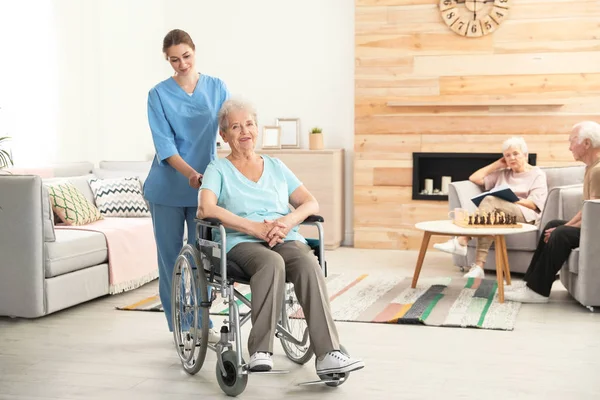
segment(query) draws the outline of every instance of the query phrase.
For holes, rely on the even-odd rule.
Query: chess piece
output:
[[[468,225],[473,225],[473,216],[468,216]]]
[[[493,225],[495,224],[496,220],[496,212],[495,212],[491,214],[490,219],[490,224]]]

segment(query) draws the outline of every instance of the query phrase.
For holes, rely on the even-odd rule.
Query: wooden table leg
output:
[[[413,277],[411,288],[416,288],[416,286],[420,273],[429,241],[431,236],[431,232],[425,231],[423,237],[420,250],[417,261]]]
[[[495,238],[496,247],[495,252],[496,260],[496,267],[498,290],[499,302],[504,304],[504,282],[503,275],[504,269],[503,262],[502,239],[502,235],[496,235]]]
[[[511,275],[509,267],[507,251],[505,236],[501,236],[502,246],[503,263],[504,271],[504,275],[507,285],[511,285]]]

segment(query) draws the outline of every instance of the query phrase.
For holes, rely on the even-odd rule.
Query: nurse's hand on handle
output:
[[[195,189],[199,189],[201,185],[203,175],[194,171],[194,172],[189,175],[189,185]]]

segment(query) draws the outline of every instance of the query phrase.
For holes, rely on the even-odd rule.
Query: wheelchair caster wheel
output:
[[[219,385],[223,392],[229,396],[235,397],[242,393],[245,389],[247,384],[248,374],[238,375],[237,355],[235,351],[227,350],[221,356],[223,361],[223,365],[227,375],[222,374],[221,369],[217,361],[216,373],[216,377]],[[246,363],[242,358],[242,364]]]

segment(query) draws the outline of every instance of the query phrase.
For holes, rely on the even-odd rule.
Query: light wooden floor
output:
[[[296,383],[316,379],[313,362],[301,367],[288,362],[277,343],[275,359],[276,367],[292,371],[286,375],[251,375],[243,399],[311,398],[317,396],[329,399],[600,399],[600,317],[575,303],[557,281],[549,305],[523,305],[514,332],[467,329],[357,323],[338,323],[341,339],[351,353],[365,359],[366,368],[353,374],[347,383],[336,389],[321,386],[299,387]],[[155,282],[133,292],[100,299],[36,320],[19,320],[0,318],[0,399],[131,399],[160,400],[225,398],[215,379],[215,354],[209,351],[204,369],[194,376],[189,376],[181,369],[162,313],[116,311],[113,307],[130,303],[144,295],[154,294],[157,286]],[[331,272],[384,270],[403,276],[412,276],[417,252],[364,250],[343,248],[327,253]],[[451,256],[431,250],[427,255],[421,276],[461,276],[459,270],[451,265]]]

